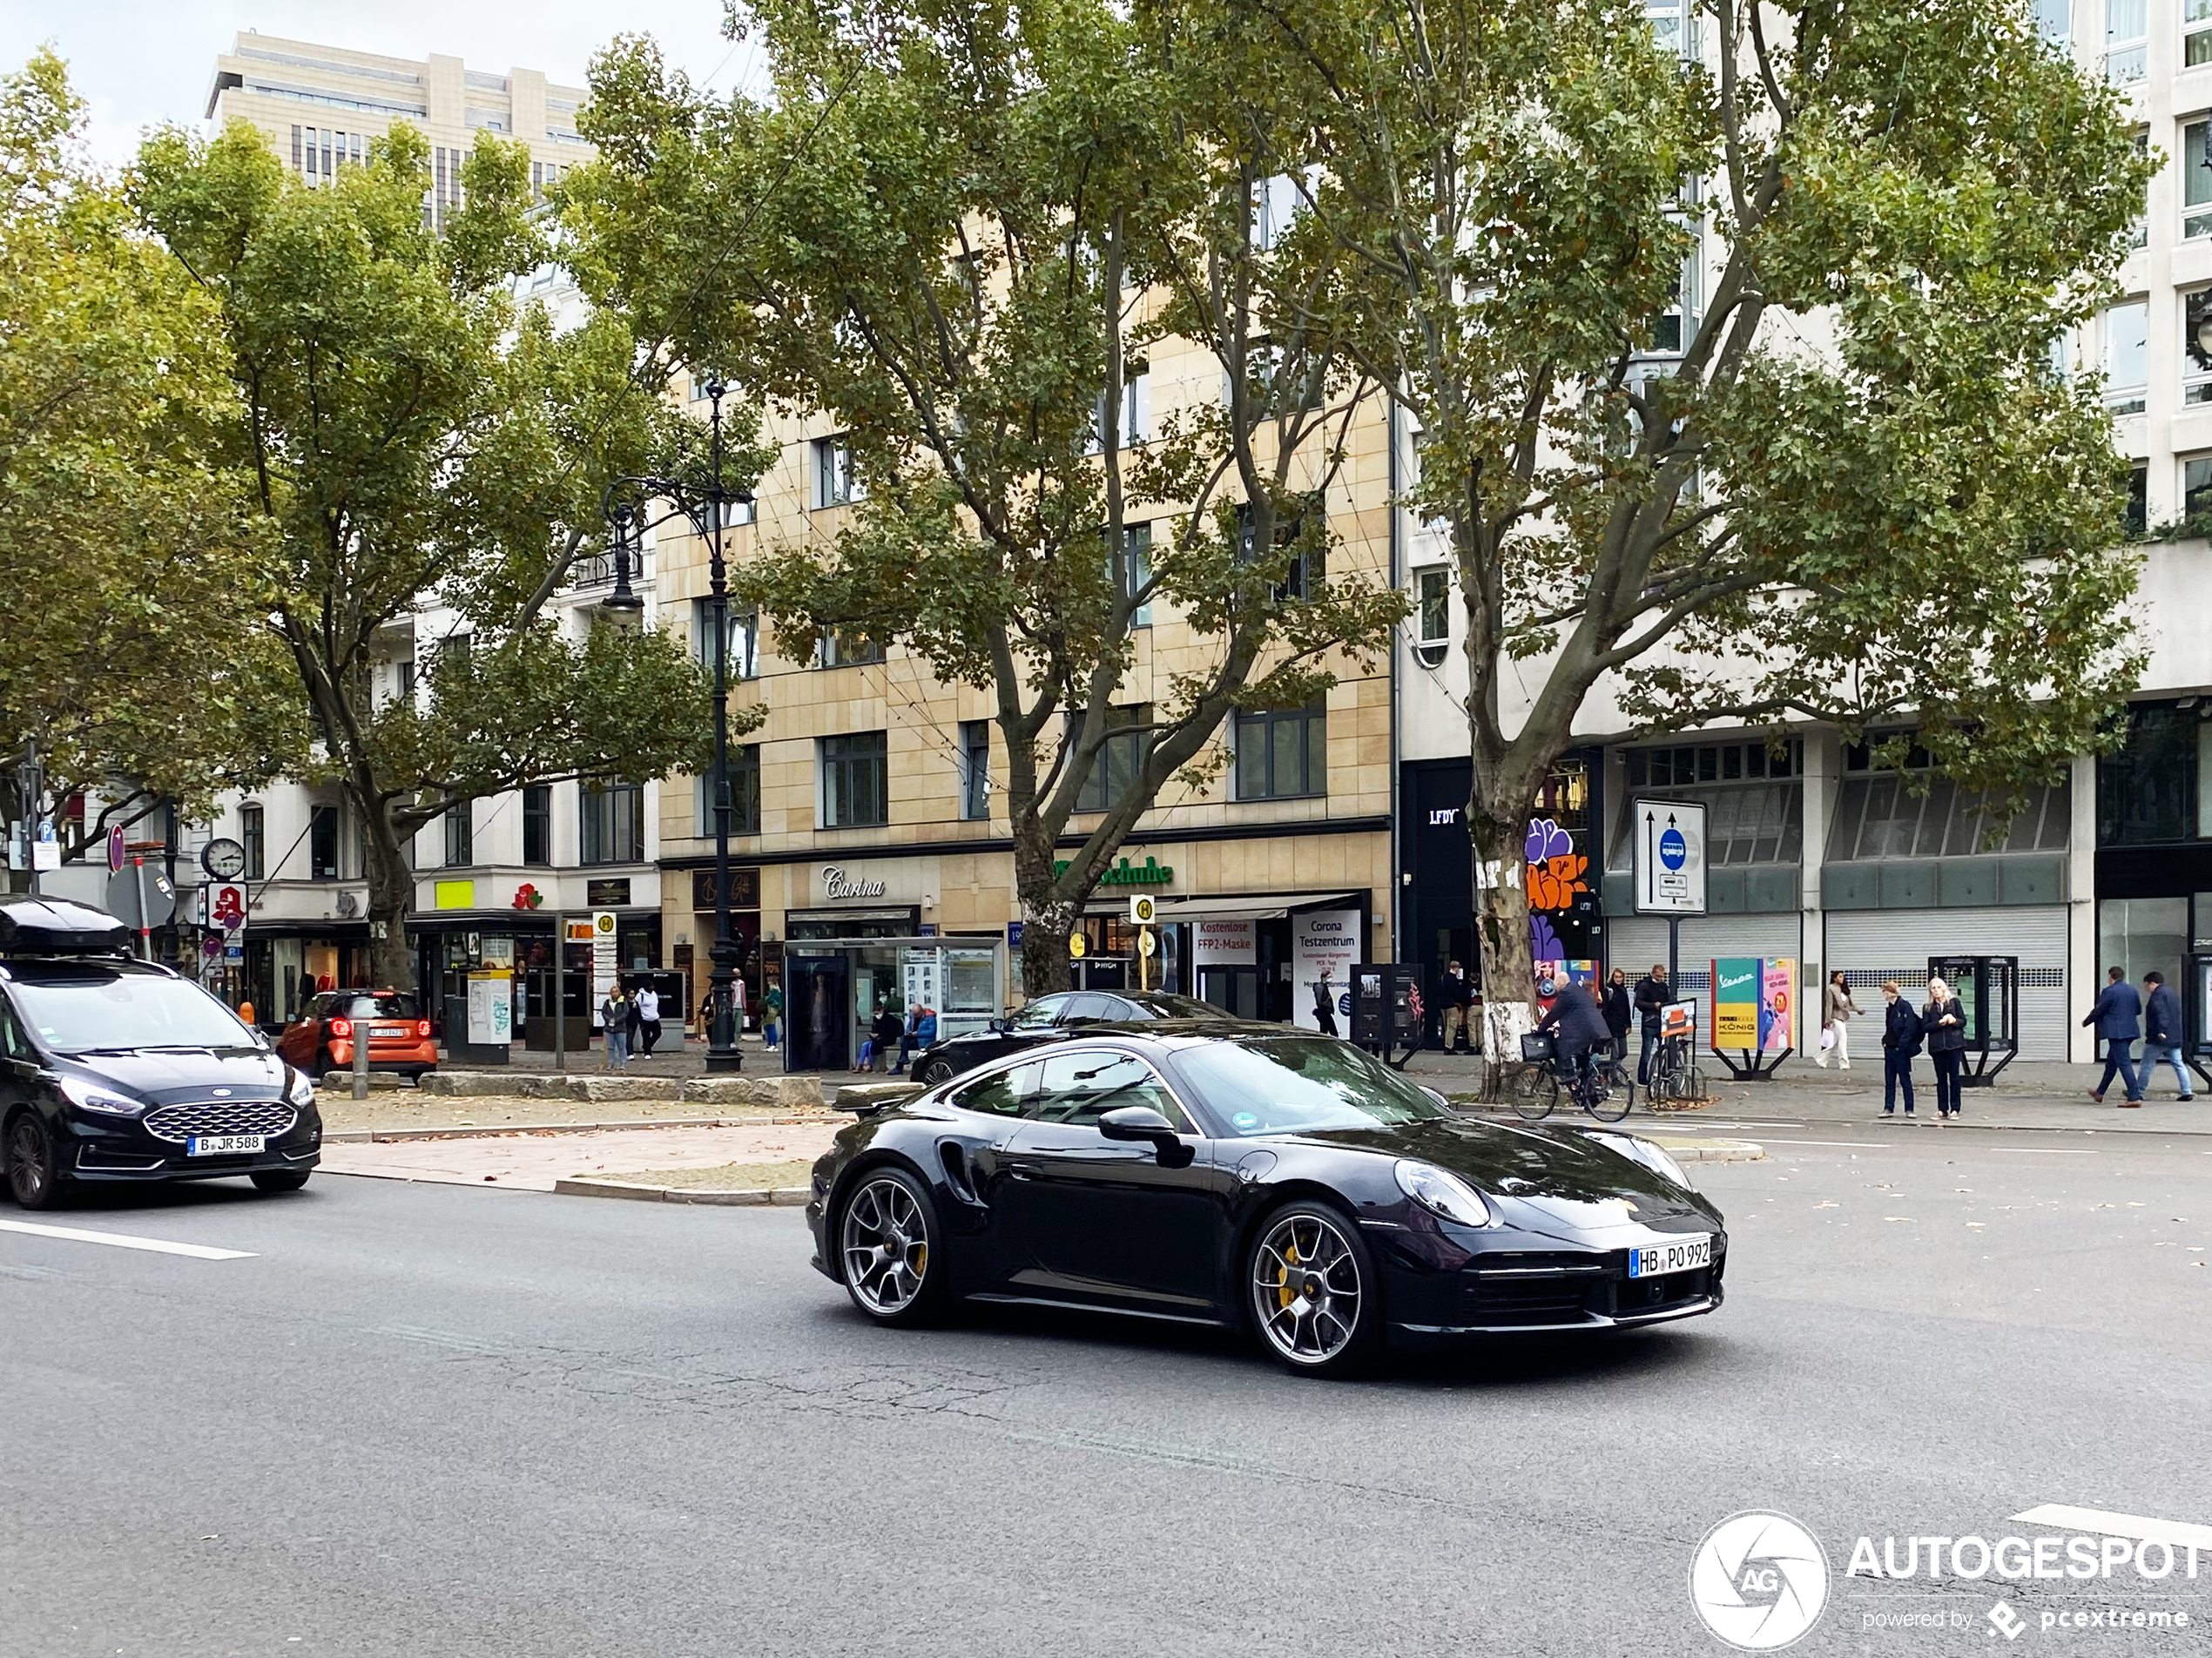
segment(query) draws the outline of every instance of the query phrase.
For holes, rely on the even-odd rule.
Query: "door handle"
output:
[[[1020,1181],[1029,1181],[1036,1176],[1036,1164],[1015,1159],[1001,1159],[1001,1165],[1010,1179]]]

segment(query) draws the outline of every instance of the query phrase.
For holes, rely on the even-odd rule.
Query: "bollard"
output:
[[[369,1043],[368,1028],[362,1021],[355,1019],[351,1075],[351,1098],[355,1101],[365,1101],[368,1096],[368,1054]]]

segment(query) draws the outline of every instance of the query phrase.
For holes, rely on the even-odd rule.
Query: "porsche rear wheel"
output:
[[[853,1304],[872,1319],[886,1324],[909,1325],[929,1322],[942,1310],[946,1271],[936,1246],[940,1234],[934,1207],[922,1183],[900,1169],[883,1168],[867,1172],[842,1208],[839,1223],[840,1264]]]
[[[914,1080],[921,1084],[933,1087],[950,1080],[956,1073],[949,1059],[939,1057],[917,1065],[914,1072]]]
[[[1322,1202],[1299,1201],[1286,1205],[1268,1217],[1255,1237],[1248,1269],[1253,1318],[1263,1342],[1281,1363],[1302,1374],[1347,1375],[1365,1366],[1379,1346],[1382,1321],[1379,1286],[1370,1254],[1352,1222]]]

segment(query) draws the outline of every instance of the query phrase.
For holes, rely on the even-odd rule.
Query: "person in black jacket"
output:
[[[1919,1021],[1934,1069],[1939,1122],[1947,1124],[1959,1112],[1961,1080],[1966,1038],[1963,1006],[1940,977],[1930,980],[1929,1000],[1920,1011]]]
[[[1648,1083],[1651,1056],[1660,1040],[1662,1009],[1672,997],[1667,981],[1667,968],[1662,964],[1654,964],[1648,974],[1635,984],[1633,995],[1634,1005],[1641,1017],[1642,1041],[1636,1080],[1640,1085]]]
[[[1438,987],[1441,1048],[1447,1053],[1456,1050],[1463,1054],[1473,1052],[1470,1012],[1474,998],[1474,990],[1458,960],[1450,960]]]
[[[1616,967],[1613,970],[1602,998],[1604,1019],[1611,1035],[1612,1052],[1616,1062],[1624,1060],[1627,1049],[1627,1035],[1633,1016],[1633,1003],[1623,970]]]
[[[1580,1077],[1587,1080],[1590,1068],[1590,1055],[1595,1050],[1609,1046],[1611,1037],[1599,1003],[1600,987],[1593,984],[1587,987],[1570,982],[1561,986],[1552,1006],[1536,1027],[1539,1031],[1556,1030],[1558,1056]]]
[[[2146,1091],[2159,1064],[2169,1062],[2175,1073],[2181,1102],[2192,1102],[2194,1097],[2191,1076],[2183,1062],[2182,1011],[2179,998],[2160,972],[2151,971],[2144,974],[2145,1027],[2145,1048],[2140,1081]]]
[[[1880,987],[1885,1004],[1883,1044],[1885,1065],[1885,1118],[1893,1117],[1899,1091],[1903,1094],[1905,1118],[1911,1121],[1914,1115],[1914,1099],[1912,1062],[1922,1048],[1923,1032],[1919,1013],[1903,999],[1898,984],[1885,981]]]

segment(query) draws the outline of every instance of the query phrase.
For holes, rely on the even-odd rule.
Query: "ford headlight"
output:
[[[304,1109],[313,1106],[316,1098],[315,1088],[312,1079],[305,1073],[294,1070],[285,1090],[284,1097],[287,1102],[298,1109]]]
[[[1687,1188],[1691,1184],[1681,1166],[1658,1144],[1638,1136],[1608,1134],[1589,1136],[1593,1139],[1600,1140],[1610,1149],[1654,1171],[1678,1185]]]
[[[63,1075],[59,1084],[62,1091],[71,1102],[89,1111],[120,1116],[136,1116],[146,1109],[145,1102],[127,1098],[103,1088],[89,1080],[71,1075]]]
[[[1460,1178],[1433,1165],[1412,1160],[1399,1160],[1395,1166],[1396,1178],[1402,1190],[1416,1203],[1442,1218],[1464,1226],[1484,1227],[1494,1224],[1494,1216],[1484,1196]]]

